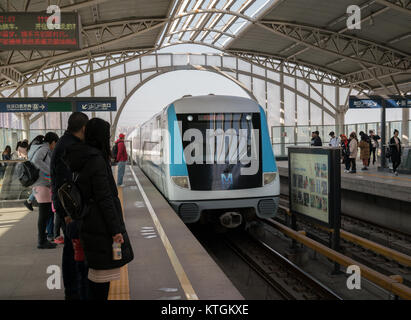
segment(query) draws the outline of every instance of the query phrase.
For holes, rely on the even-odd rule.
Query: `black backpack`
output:
[[[114,160],[114,162],[116,162],[118,151],[118,143],[116,142],[112,149],[112,156]]]
[[[19,180],[23,187],[29,187],[33,185],[39,178],[39,174],[40,170],[29,160],[27,161],[16,164],[16,173]],[[35,154],[41,147],[39,147],[34,153],[32,157],[33,158]],[[47,153],[45,157],[43,160],[44,161],[47,156]]]
[[[74,220],[82,220],[88,211],[88,204],[84,200],[80,188],[77,186],[76,181],[79,175],[73,174],[73,181],[65,182],[58,190],[58,197],[64,209],[69,216]]]

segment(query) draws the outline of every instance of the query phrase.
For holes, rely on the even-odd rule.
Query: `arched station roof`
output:
[[[0,91],[12,88],[16,94],[39,73],[55,65],[80,59],[90,59],[96,56],[117,52],[134,51],[143,55],[167,46],[183,43],[203,44],[220,50],[224,53],[240,57],[262,66],[272,61],[273,69],[295,68],[302,72],[309,70],[312,74],[330,79],[335,85],[355,88],[368,93],[400,94],[410,92],[411,86],[411,0],[403,0],[218,0],[54,0],[0,0],[0,12],[21,11],[45,11],[49,4],[58,4],[63,11],[77,11],[80,16],[82,49],[77,51],[40,51],[0,50]],[[354,5],[361,7],[361,29],[349,30],[346,25],[348,5]]]

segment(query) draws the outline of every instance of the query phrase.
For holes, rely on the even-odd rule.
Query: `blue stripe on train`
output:
[[[262,166],[263,172],[277,172],[277,168],[272,147],[270,140],[267,123],[265,112],[261,106],[259,106],[260,110],[261,127],[262,159]]]
[[[171,104],[167,111],[168,123],[168,128],[170,140],[169,142],[170,158],[170,176],[188,176],[188,172],[183,150],[182,140],[180,130],[178,124],[174,106],[175,105]]]

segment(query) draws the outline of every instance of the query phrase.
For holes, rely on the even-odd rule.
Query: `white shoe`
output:
[[[394,175],[397,176],[398,176],[398,172],[395,172]]]

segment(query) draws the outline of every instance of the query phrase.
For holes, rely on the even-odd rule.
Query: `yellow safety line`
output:
[[[169,257],[171,263],[177,276],[181,286],[188,300],[197,300],[199,299],[192,286],[175,252],[155,212],[134,171],[132,168],[130,168],[138,187],[147,207],[161,240],[166,251]]]
[[[392,176],[384,176],[373,174],[361,172],[358,174],[363,175],[364,175],[376,177],[383,179],[395,179],[400,180],[411,181],[411,179],[409,178],[400,177],[394,176],[390,177]]]
[[[130,300],[130,292],[129,285],[128,268],[126,264],[125,266],[121,267],[120,270],[120,278],[119,280],[111,281],[110,284],[110,288],[109,293],[108,300]],[[124,208],[123,201],[123,192],[122,188],[118,188],[118,193],[122,208]],[[124,215],[123,213],[123,217],[124,219]]]

